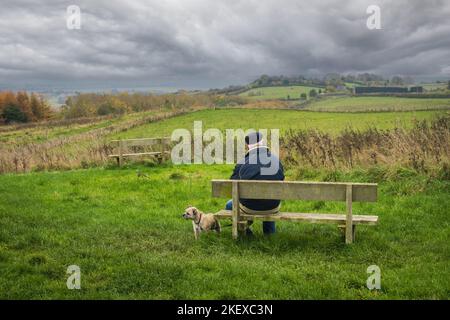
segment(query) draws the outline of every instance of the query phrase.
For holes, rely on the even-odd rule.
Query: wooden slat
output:
[[[346,221],[346,214],[314,213],[293,213],[281,212],[277,214],[262,215],[258,215],[240,214],[240,219],[245,221],[250,220],[275,221],[285,220],[288,221],[305,221],[313,223],[332,223],[341,225],[345,225]],[[352,221],[353,225],[361,224],[372,225],[376,225],[378,222],[378,216],[368,215],[353,215]],[[216,213],[216,217],[219,219],[232,219],[232,210],[222,210]]]
[[[158,151],[159,152],[152,152],[136,153],[132,153],[122,154],[122,157],[135,156],[153,155],[158,155],[162,153]],[[114,154],[112,155],[108,155],[108,157],[119,157],[119,155],[118,154]],[[166,153],[168,153],[167,151]]]
[[[346,243],[348,244],[352,243],[353,235],[353,227],[352,218],[353,220],[352,211],[352,200],[353,186],[351,185],[347,185],[346,188],[346,231],[345,235],[346,239]]]
[[[147,146],[158,145],[162,143],[167,144],[170,142],[170,138],[142,138],[138,139],[134,139],[114,140],[110,141],[113,143],[118,143],[122,142],[124,147],[143,146]]]
[[[239,194],[240,198],[249,199],[276,199],[285,200],[289,199],[294,200],[346,201],[346,186],[349,184],[353,186],[352,201],[367,202],[373,202],[377,201],[377,184],[369,183],[345,183],[323,182],[278,181],[267,181],[239,180]],[[233,180],[212,180],[212,193],[213,197],[231,197],[231,184]]]

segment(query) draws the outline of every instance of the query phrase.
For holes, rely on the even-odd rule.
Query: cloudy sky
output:
[[[149,87],[166,86],[192,88],[207,88],[246,83],[262,74],[277,75],[321,75],[332,72],[350,73],[371,72],[387,76],[398,75],[409,75],[419,79],[450,79],[450,1],[446,0],[354,0],[350,1],[334,0],[318,1],[288,0],[85,0],[58,1],[54,0],[2,0],[0,14],[0,86],[13,88],[30,86],[79,87]],[[366,27],[367,7],[373,3],[381,8],[381,30],[370,30]],[[67,29],[67,9],[68,5],[77,5],[81,10],[81,29]]]

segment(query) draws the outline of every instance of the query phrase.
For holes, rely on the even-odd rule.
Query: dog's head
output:
[[[196,219],[199,213],[199,211],[196,207],[190,206],[188,206],[185,210],[184,214],[181,216],[185,219],[197,220]]]

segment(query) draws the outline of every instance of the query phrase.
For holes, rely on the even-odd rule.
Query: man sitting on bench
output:
[[[282,164],[276,156],[271,154],[270,150],[265,144],[263,135],[259,132],[252,132],[245,137],[245,142],[248,150],[244,158],[236,164],[232,175],[229,179],[236,180],[273,180],[284,181],[284,172]],[[280,200],[250,199],[240,199],[240,209],[243,214],[271,214],[279,212],[280,206]],[[268,235],[275,233],[275,222],[271,221],[263,221],[263,234]],[[247,236],[253,234],[249,227],[253,222],[248,220],[248,225],[246,231]],[[232,210],[232,200],[229,200],[226,205],[226,210]]]

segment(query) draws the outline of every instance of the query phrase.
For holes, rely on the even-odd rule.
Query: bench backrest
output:
[[[371,183],[351,183],[329,182],[312,182],[290,181],[230,180],[212,180],[212,193],[213,197],[232,197],[232,182],[238,183],[238,192],[239,198],[252,199],[269,199],[292,200],[341,201],[346,201],[348,186],[351,186],[351,194],[352,202],[373,202],[377,201],[377,184]]]
[[[117,145],[121,145],[123,148],[139,146],[146,146],[159,145],[163,144],[166,145],[170,144],[170,138],[141,138],[137,139],[132,139],[116,140],[112,140],[111,143],[113,143]]]

